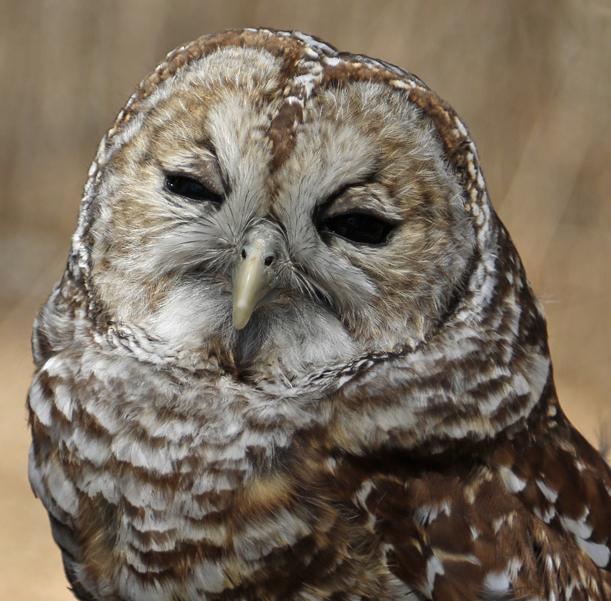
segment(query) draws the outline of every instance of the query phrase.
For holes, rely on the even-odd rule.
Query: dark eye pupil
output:
[[[197,201],[209,201],[219,203],[223,201],[220,196],[209,189],[196,179],[181,175],[166,175],[165,184],[166,189],[174,194]]]
[[[381,244],[385,242],[393,228],[393,224],[387,222],[370,215],[355,213],[328,218],[323,225],[323,229],[333,233],[356,243],[375,244]]]

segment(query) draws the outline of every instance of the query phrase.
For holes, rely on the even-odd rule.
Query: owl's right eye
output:
[[[175,174],[168,174],[165,179],[165,188],[171,193],[199,202],[213,202],[219,204],[223,202],[223,197],[211,190],[198,180],[187,176]]]

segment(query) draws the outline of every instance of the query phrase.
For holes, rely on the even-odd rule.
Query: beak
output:
[[[274,278],[276,256],[272,236],[261,234],[243,246],[241,253],[242,261],[233,271],[233,319],[234,327],[239,330],[245,327],[254,311],[261,303],[268,294],[274,290],[272,282]]]

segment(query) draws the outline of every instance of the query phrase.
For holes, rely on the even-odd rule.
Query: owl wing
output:
[[[585,584],[591,598],[608,598],[611,578],[611,470],[604,459],[570,423],[557,404],[552,406],[551,417],[539,422],[535,430],[527,433],[519,439],[508,441],[496,450],[491,461],[507,490],[513,493],[531,515],[538,528],[544,530],[550,538],[556,535],[560,538],[562,547],[556,556],[550,556],[549,560],[572,568],[572,579]],[[584,555],[590,560],[583,567],[581,559]]]
[[[388,570],[413,598],[453,600],[478,599],[533,599],[566,600],[611,598],[611,574],[609,570],[611,523],[611,471],[602,458],[570,424],[559,410],[553,419],[540,422],[534,431],[526,429],[520,434],[476,455],[459,450],[453,455],[421,460],[395,455],[377,459],[375,463],[355,462],[350,480],[361,479],[360,491],[352,498],[370,520],[380,541]]]

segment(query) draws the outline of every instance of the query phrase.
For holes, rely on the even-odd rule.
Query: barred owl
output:
[[[555,393],[544,318],[510,237],[489,203],[476,149],[456,112],[412,74],[384,62],[342,52],[305,34],[247,29],[206,36],[175,50],[137,89],[102,142],[90,172],[65,273],[37,319],[32,343],[37,370],[28,399],[33,440],[29,472],[33,490],[45,505],[74,595],[84,601],[390,600],[611,599],[611,473],[605,461],[565,419]]]

